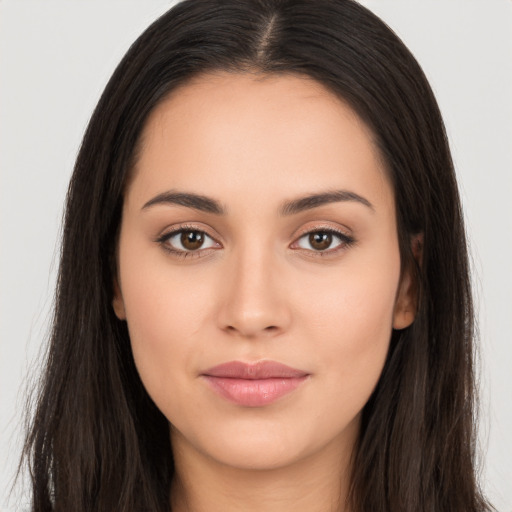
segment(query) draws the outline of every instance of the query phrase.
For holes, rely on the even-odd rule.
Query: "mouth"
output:
[[[212,390],[224,398],[238,405],[248,407],[261,407],[272,403],[294,391],[309,377],[308,373],[274,361],[260,361],[256,363],[246,363],[239,361],[233,361],[213,367],[207,370],[201,375],[210,386]]]

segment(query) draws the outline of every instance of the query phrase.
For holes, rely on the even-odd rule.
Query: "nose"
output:
[[[276,257],[267,248],[266,252],[261,246],[253,250],[247,249],[237,254],[233,253],[231,258],[226,263],[227,271],[222,282],[222,291],[218,314],[219,327],[226,332],[235,336],[253,339],[261,337],[272,337],[277,336],[287,330],[291,319],[290,309],[282,272]]]

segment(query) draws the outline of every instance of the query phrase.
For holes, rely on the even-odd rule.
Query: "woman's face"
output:
[[[153,112],[145,127],[141,154],[125,196],[118,253],[118,277],[114,308],[118,317],[127,320],[135,362],[145,388],[172,426],[171,437],[174,449],[186,450],[238,468],[277,468],[317,455],[350,449],[358,433],[360,413],[379,379],[388,349],[392,328],[403,328],[413,321],[409,277],[401,277],[393,191],[368,129],[347,105],[311,79],[292,75],[257,77],[247,74],[218,73],[202,76],[178,89]]]

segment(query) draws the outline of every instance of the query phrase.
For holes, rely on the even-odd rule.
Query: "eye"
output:
[[[185,226],[173,231],[166,233],[156,240],[158,241],[166,250],[178,256],[186,257],[202,250],[220,246],[219,244],[203,231],[195,228],[189,228]]]
[[[204,250],[221,247],[221,245],[217,242],[204,231],[191,226],[181,226],[181,227],[166,233],[156,240],[166,251],[171,253],[177,257],[200,257]],[[303,234],[292,246],[292,248],[298,248],[306,250],[316,256],[332,255],[356,242],[352,237],[340,231],[330,228],[323,228],[310,231]]]
[[[334,253],[354,243],[354,239],[338,230],[324,228],[306,233],[299,238],[296,243],[300,248],[319,253],[319,255],[323,255],[323,253]]]

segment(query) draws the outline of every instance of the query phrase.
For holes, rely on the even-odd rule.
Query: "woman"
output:
[[[34,510],[224,510],[456,511],[490,510],[479,492],[474,466],[472,309],[464,231],[454,173],[443,125],[434,97],[419,66],[397,37],[376,17],[353,1],[188,1],[178,4],[149,28],[130,49],[109,82],[87,129],[69,189],[52,343],[44,383],[26,450],[32,461]]]

